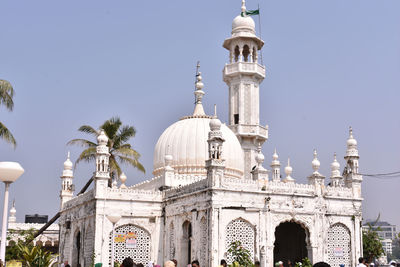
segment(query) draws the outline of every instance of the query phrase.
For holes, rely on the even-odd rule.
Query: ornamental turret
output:
[[[336,157],[336,153],[334,153],[334,160],[331,164],[331,183],[330,181],[331,186],[335,187],[339,187],[343,185],[343,178],[340,174],[340,165]]]
[[[295,181],[295,179],[291,177],[293,170],[293,169],[290,164],[290,158],[288,158],[287,166],[284,169],[286,176],[284,180],[283,181],[283,182],[288,183],[294,183]]]
[[[278,155],[276,149],[274,150],[273,159],[270,166],[271,167],[272,177],[272,181],[276,182],[280,181],[280,162],[278,159]]]
[[[206,160],[207,178],[209,182],[209,186],[215,187],[219,187],[224,177],[225,167],[225,161],[223,158],[223,143],[225,140],[222,135],[221,127],[222,123],[217,117],[216,112],[216,106],[214,116],[209,123],[210,130],[208,134],[208,160]]]
[[[258,144],[262,144],[268,139],[268,131],[267,127],[261,126],[259,119],[259,86],[265,77],[265,67],[259,64],[259,53],[264,43],[260,38],[256,36],[254,19],[246,15],[246,10],[245,1],[243,0],[242,5],[241,14],[234,19],[232,25],[232,33],[231,37],[225,40],[222,46],[229,51],[229,63],[226,64],[223,71],[223,79],[229,88],[229,126],[236,135],[241,143],[244,152],[245,178],[250,179],[252,168],[257,165],[255,160],[258,152]]]
[[[65,202],[69,201],[73,196],[74,190],[73,177],[74,179],[73,172],[73,164],[70,159],[70,153],[69,151],[67,155],[67,159],[64,163],[64,166],[62,174],[60,178],[61,178],[61,185],[60,198],[61,202],[60,209],[62,209]]]
[[[361,198],[361,188],[362,176],[359,172],[359,156],[357,146],[357,142],[353,135],[353,131],[350,126],[349,133],[349,137],[347,141],[347,145],[346,154],[344,158],[346,161],[346,165],[343,172],[344,181],[346,187],[353,189],[353,196],[357,198]]]
[[[16,223],[16,215],[15,200],[14,200],[12,204],[12,208],[10,209],[10,213],[8,221],[9,225],[11,223]]]
[[[103,129],[101,129],[100,133],[97,138],[98,144],[96,148],[96,161],[95,184],[95,188],[96,196],[100,196],[104,194],[104,192],[108,185],[110,179],[109,160],[110,155],[109,152],[109,148],[107,145],[109,140],[105,133]]]
[[[262,182],[265,184],[267,183],[268,179],[268,170],[267,170],[262,166],[265,158],[261,150],[261,145],[259,145],[258,150],[258,152],[255,159],[257,164],[253,170],[252,169],[252,174],[253,180]]]
[[[317,157],[317,152],[314,148],[313,157],[314,157],[311,164],[312,165],[313,173],[308,177],[309,183],[310,185],[314,185],[315,187],[316,193],[319,195],[321,195],[323,190],[325,178],[319,171],[320,166],[320,162]]]

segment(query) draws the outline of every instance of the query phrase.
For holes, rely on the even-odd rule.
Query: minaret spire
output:
[[[202,98],[204,95],[205,94],[203,90],[202,92],[202,88],[204,87],[202,80],[201,72],[199,72],[200,64],[199,60],[197,63],[196,70],[196,75],[195,90],[194,95],[195,93],[195,108],[193,114],[193,116],[204,116],[206,115],[203,108],[202,102]]]
[[[245,0],[242,0],[241,12],[244,14],[245,14],[246,8],[245,4]]]

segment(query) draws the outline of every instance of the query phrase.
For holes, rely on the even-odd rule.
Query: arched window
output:
[[[244,45],[243,50],[243,54],[244,62],[248,62],[249,60],[249,58],[250,50],[248,45]]]
[[[145,265],[150,261],[151,251],[151,241],[150,234],[144,229],[140,227],[135,225],[128,224],[120,226],[115,229],[114,250],[114,259],[120,263],[127,257],[132,258],[135,263],[141,263]],[[111,246],[112,231],[109,236],[109,251],[112,251]],[[109,255],[109,260],[111,263],[111,255]]]
[[[234,50],[234,56],[235,62],[238,62],[239,60],[240,53],[239,46],[236,46]]]
[[[252,260],[254,259],[255,243],[255,230],[253,226],[248,222],[241,218],[239,218],[230,222],[226,227],[226,232],[225,251],[227,251],[231,243],[236,241],[240,241],[242,246],[249,251],[251,256]],[[227,262],[231,265],[233,257],[228,252],[227,257]]]
[[[253,51],[252,55],[253,59],[252,60],[253,62],[257,62],[257,51],[256,47],[253,47]]]
[[[351,237],[349,229],[344,225],[340,223],[336,223],[329,228],[327,236],[328,258],[328,263],[333,267],[339,267],[341,263],[345,266],[352,266],[351,257]]]

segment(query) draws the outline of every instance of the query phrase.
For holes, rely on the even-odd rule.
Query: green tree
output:
[[[363,250],[364,256],[368,262],[372,262],[374,259],[379,257],[384,254],[384,251],[379,237],[377,232],[373,230],[372,225],[368,224],[369,227],[367,231],[363,231]]]
[[[0,79],[0,105],[4,105],[5,106],[7,110],[12,111],[14,106],[13,98],[14,94],[14,90],[10,82],[3,80]],[[16,141],[14,137],[7,127],[2,123],[0,121],[0,138],[13,145],[14,149],[16,146]]]
[[[121,176],[122,171],[119,164],[126,164],[135,168],[144,173],[145,171],[143,165],[139,162],[140,154],[127,142],[136,135],[136,131],[133,126],[123,125],[121,121],[118,117],[114,117],[108,120],[107,120],[100,126],[98,130],[88,125],[84,125],[79,128],[78,131],[92,135],[96,139],[102,128],[109,139],[108,146],[110,149],[110,153],[109,166],[112,178]],[[85,139],[73,139],[66,144],[71,145],[79,145],[85,148],[77,159],[75,165],[82,161],[89,162],[95,161],[97,141],[93,142]]]
[[[234,241],[229,245],[227,253],[232,255],[233,260],[232,267],[249,267],[254,266],[252,261],[250,251],[245,248],[242,245],[240,241]]]
[[[7,246],[6,251],[5,259],[6,261],[15,260],[21,260],[20,253],[20,249],[19,251],[18,245],[22,245],[24,244],[26,240],[33,240],[33,237],[36,231],[35,229],[23,230],[17,230],[9,229],[8,231],[7,238],[8,242],[9,240],[9,245]],[[33,246],[32,242],[26,246],[34,247]]]
[[[19,254],[21,259],[22,260],[24,265],[28,267],[49,267],[53,261],[54,261],[57,256],[48,251],[45,251],[42,247],[38,246],[31,246],[23,244],[18,244],[17,246],[19,250]]]

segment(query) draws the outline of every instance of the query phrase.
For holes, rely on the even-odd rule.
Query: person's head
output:
[[[391,262],[391,266],[396,266],[396,262],[392,261],[394,262]]]
[[[68,263],[64,266],[67,267],[71,267]]]
[[[223,258],[220,262],[220,265],[224,267],[227,267],[227,263]]]
[[[177,267],[177,260],[176,259],[172,259],[173,264],[174,262],[175,267]]]
[[[175,265],[173,261],[167,261],[164,263],[164,267],[175,267]]]
[[[197,260],[193,260],[195,261],[192,261],[191,265],[193,266],[191,267],[200,267],[199,261]]]
[[[254,265],[255,267],[259,267],[260,265],[260,261],[255,261]]]
[[[364,261],[364,259],[365,258],[361,257],[358,259],[359,263],[363,263]]]
[[[139,263],[135,265],[137,266],[135,267],[143,267],[145,266],[141,263]]]
[[[134,267],[134,263],[132,259],[129,257],[128,257],[124,259],[122,263],[123,267]]]

